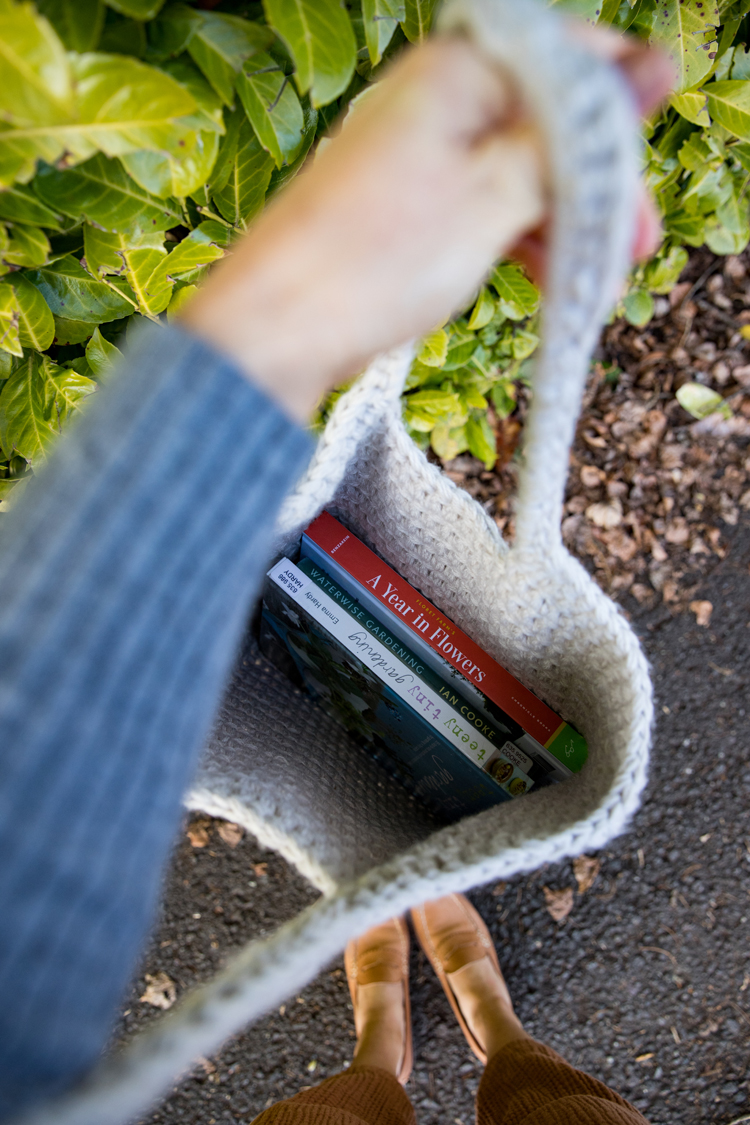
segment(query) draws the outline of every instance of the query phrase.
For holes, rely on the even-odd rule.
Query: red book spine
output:
[[[392,612],[397,613],[413,632],[419,636],[544,746],[548,745],[565,723],[554,712],[486,653],[452,622],[329,513],[324,511],[306,530],[306,534],[357,581],[377,595]]]

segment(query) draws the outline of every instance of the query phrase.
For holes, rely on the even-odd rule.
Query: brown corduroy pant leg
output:
[[[414,1110],[404,1090],[393,1074],[383,1069],[353,1064],[347,1071],[326,1080],[312,1089],[303,1091],[291,1098],[277,1103],[259,1115],[251,1125],[363,1125],[415,1125]]]
[[[629,1103],[602,1083],[573,1067],[548,1046],[528,1038],[510,1042],[490,1059],[481,1080],[477,1096],[477,1125],[600,1125],[648,1125],[646,1119]]]
[[[477,1098],[477,1125],[648,1125],[646,1119],[630,1104],[599,1081],[574,1068],[548,1047],[532,1039],[522,1039],[508,1044],[490,1060],[481,1081]],[[371,1067],[358,1067],[354,1064],[349,1070],[287,1100],[277,1103],[259,1115],[252,1125],[415,1125],[415,1115],[409,1099],[395,1077],[387,1071]]]

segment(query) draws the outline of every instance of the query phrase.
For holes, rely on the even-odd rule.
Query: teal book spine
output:
[[[522,796],[533,787],[534,782],[529,773],[535,763],[469,703],[457,697],[451,685],[439,676],[411,649],[401,641],[377,618],[348,594],[326,571],[310,558],[301,558],[297,566],[303,572],[361,627],[418,677],[440,700],[445,709],[441,719],[448,732],[475,764],[491,776],[512,797]],[[416,684],[411,688],[415,710],[422,705],[423,688]]]
[[[442,726],[442,704],[424,684],[422,708],[415,711],[410,690],[418,678],[378,643],[302,572],[284,558],[269,571],[264,588],[259,631],[260,650],[350,733],[353,739],[352,752],[366,751],[414,795],[431,813],[447,824],[511,799],[509,794],[489,775],[471,761]]]

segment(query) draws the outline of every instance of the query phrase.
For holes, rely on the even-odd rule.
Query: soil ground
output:
[[[474,891],[471,897],[490,926],[517,1011],[530,1032],[634,1102],[655,1125],[726,1125],[750,1110],[748,1051],[750,1044],[750,823],[750,765],[747,710],[750,706],[750,538],[747,435],[740,424],[733,433],[700,432],[674,401],[673,388],[688,377],[726,391],[738,419],[747,417],[745,340],[734,330],[750,300],[742,263],[731,263],[718,286],[716,260],[694,257],[686,277],[689,284],[645,333],[615,325],[606,335],[574,451],[568,499],[567,541],[630,616],[652,665],[657,712],[648,795],[627,832],[594,858],[600,866],[592,885],[584,890],[587,864],[568,862]],[[161,919],[132,989],[116,1036],[124,1039],[161,1013],[142,996],[179,995],[214,971],[242,942],[269,933],[316,898],[316,892],[277,856],[222,822],[193,817],[177,846],[166,886]],[[152,1125],[244,1125],[269,1104],[342,1069],[352,1058],[354,1031],[342,962],[335,962],[304,990],[197,1067],[145,1121]],[[425,958],[414,948],[412,960],[415,1066],[407,1090],[415,1104],[419,1125],[469,1125],[481,1068],[470,1053]],[[505,489],[514,483],[511,461],[490,475],[466,457],[447,469],[510,531]]]

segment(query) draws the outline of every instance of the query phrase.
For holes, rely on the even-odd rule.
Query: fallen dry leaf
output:
[[[634,557],[638,550],[637,543],[621,528],[617,527],[603,533],[602,538],[606,544],[610,554],[614,557],[624,562],[628,562]]]
[[[253,864],[253,869],[255,876],[259,878],[263,878],[267,876],[267,869],[268,865],[267,862]]]
[[[191,844],[194,848],[199,848],[207,846],[209,842],[210,819],[199,819],[188,824],[186,831]]]
[[[176,999],[176,985],[166,973],[160,972],[154,975],[146,974],[145,978],[147,986],[145,991],[139,999],[143,1002],[164,1010],[170,1009]]]
[[[223,821],[218,824],[217,830],[220,837],[230,848],[235,848],[241,841],[244,835],[244,831],[242,827],[232,822]]]
[[[605,476],[604,472],[600,469],[591,465],[582,465],[580,472],[581,482],[585,488],[595,488],[599,486]]]
[[[698,626],[707,627],[710,622],[713,606],[710,601],[702,600],[704,601],[694,601],[690,602],[689,607],[690,611],[694,613],[696,617],[696,622]]]
[[[564,888],[560,890],[555,890],[543,885],[543,891],[548,912],[555,921],[562,922],[570,913],[574,904],[574,892],[572,887]]]
[[[611,503],[607,504],[603,503],[596,503],[587,507],[585,513],[588,521],[605,530],[619,526],[622,521],[623,513],[622,504],[617,498]]]
[[[597,877],[601,868],[601,864],[599,860],[585,855],[577,856],[573,861],[573,870],[578,886],[578,893],[582,895],[591,888]]]

